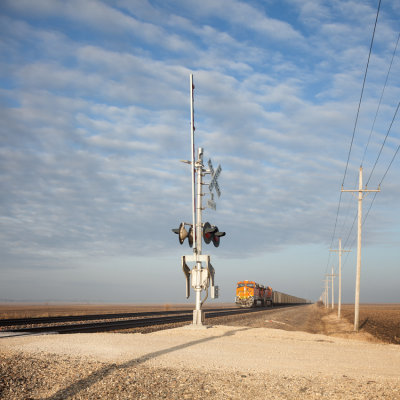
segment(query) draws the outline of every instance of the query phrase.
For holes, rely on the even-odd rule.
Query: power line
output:
[[[361,164],[362,166],[367,150],[373,130],[380,107],[382,100],[386,87],[395,55],[396,53],[400,37],[400,32],[398,36],[394,51],[393,52],[391,61],[387,73],[384,85],[379,102],[378,108],[377,109],[372,127],[370,133]],[[399,102],[391,123],[379,153],[369,177],[366,184],[367,186],[371,178],[373,172],[380,157],[381,153],[394,121],[398,111],[400,104]],[[357,216],[356,214],[345,242],[345,246],[346,245],[352,233]],[[363,223],[364,224],[376,197],[377,193],[375,193],[371,203],[366,214],[364,218]],[[384,176],[385,176],[393,160],[397,153],[397,150],[396,152]],[[343,221],[343,230],[346,221]],[[347,214],[345,219],[347,220],[348,214]],[[379,185],[380,186],[384,178]]]
[[[393,157],[382,178],[379,184],[380,187],[389,170],[400,148],[400,145],[399,145],[396,150]],[[364,224],[367,218],[371,208],[375,200],[377,193],[375,193],[368,210],[365,216],[363,223]]]
[[[349,239],[353,230],[355,223],[355,222],[357,218],[357,213],[356,211],[355,216],[348,235],[344,243],[344,247],[346,247]]]
[[[346,165],[341,186],[343,187],[347,172],[350,157],[353,143],[359,115],[365,84],[371,55],[376,29],[380,8],[381,0],[379,0],[377,12],[375,21],[374,28],[371,40],[369,52],[367,63],[364,75],[362,88],[359,102],[357,111],[356,118],[352,134],[352,137],[349,149]],[[339,200],[336,215],[334,228],[332,236],[331,243],[330,247],[332,247],[334,238],[335,236],[338,218],[341,202],[342,192],[340,192]],[[328,269],[330,258],[330,253],[329,255],[326,270]]]
[[[393,157],[388,167],[383,176],[383,179],[382,177],[380,184],[379,182],[379,186],[381,185],[383,181],[386,176],[386,175],[390,168],[400,148],[400,144],[397,148],[396,152],[395,152]]]
[[[400,145],[399,145],[392,158],[378,186],[380,187],[390,168],[400,148]],[[344,247],[345,245],[345,248],[350,237],[354,227],[355,222],[357,218],[357,213],[356,213],[348,235],[345,241]],[[366,214],[363,220],[363,226],[365,222],[376,197],[377,193],[376,191]],[[396,112],[392,120],[392,122],[390,126],[391,127],[393,123],[395,117],[399,108],[400,103],[400,101],[396,111]],[[352,247],[354,243],[354,241],[353,241],[350,247]],[[369,181],[370,178],[372,174],[372,171],[371,174],[368,180]],[[383,146],[382,144],[381,150],[382,150]],[[367,181],[366,187],[368,185]],[[380,155],[381,151],[380,151],[379,155]],[[390,128],[389,129],[388,133],[390,130]]]
[[[382,0],[379,0],[379,1],[374,28],[369,51],[368,59],[364,75],[363,83],[359,102],[357,111],[356,118],[353,130],[352,137],[348,154],[346,166],[344,174],[342,183],[342,187],[343,187],[348,167],[351,152],[355,134],[356,129],[358,121],[361,104],[363,96],[368,69],[371,55],[377,23],[380,9],[381,1]]]
[[[398,104],[395,112],[384,140],[381,147],[378,155],[374,165],[367,181],[366,185],[368,185],[377,163],[379,159],[383,148],[385,144],[387,138],[390,132],[390,131],[395,119],[400,106],[400,101]]]
[[[377,109],[371,129],[367,143],[363,156],[361,163],[362,167],[363,163],[370,141],[372,134],[380,108],[383,97],[387,84],[393,62],[397,49],[400,37],[400,33],[399,32],[398,36],[394,51],[393,52],[391,61],[387,73],[383,89],[382,90],[379,102]]]
[[[379,186],[381,186],[390,168],[400,149],[400,145],[399,145],[396,150],[384,174],[379,184]],[[375,195],[374,196],[363,220],[362,225],[365,223],[376,197],[377,196],[377,192],[373,194]],[[347,247],[352,248],[353,248],[356,238],[354,238],[350,246]],[[347,261],[349,254],[347,254],[343,264],[345,265]],[[353,228],[353,226],[352,227],[350,233],[346,240],[346,244],[349,237]],[[354,225],[356,217],[353,222],[353,225]],[[356,216],[357,218],[357,213]]]
[[[341,202],[342,192],[340,192],[339,201],[337,209],[336,217],[335,222],[334,228],[331,240],[330,248],[334,247],[333,246],[333,242],[336,230],[338,218],[340,206]],[[331,253],[329,253],[328,261],[327,264],[325,272],[325,275],[328,268],[330,260]]]
[[[347,221],[350,215],[351,208],[352,205],[351,196],[348,200],[347,208],[345,214],[341,229],[340,234],[339,232],[339,237],[344,237],[344,234]],[[357,183],[357,178],[353,186],[355,187]],[[354,226],[354,222],[353,220],[353,224]]]

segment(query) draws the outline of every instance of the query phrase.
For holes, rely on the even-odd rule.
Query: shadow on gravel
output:
[[[144,355],[140,357],[121,364],[112,364],[92,373],[87,377],[79,380],[64,389],[60,390],[52,396],[41,399],[43,400],[61,400],[75,395],[81,391],[92,386],[114,372],[135,366],[145,362],[148,360],[156,358],[163,355],[202,343],[223,337],[232,336],[237,332],[244,331],[251,328],[247,328],[236,329],[219,336],[209,337],[190,342]]]

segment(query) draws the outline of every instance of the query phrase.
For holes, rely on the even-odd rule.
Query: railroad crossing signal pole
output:
[[[202,237],[201,233],[202,225],[201,223],[202,219],[202,213],[201,215],[202,207],[202,171],[203,149],[199,147],[198,152],[198,156],[196,164],[197,174],[197,199],[196,208],[197,222],[195,226],[196,235],[195,248],[197,255],[201,255],[202,247]],[[197,276],[196,281],[196,285],[194,289],[196,294],[196,308],[193,314],[193,324],[198,325],[202,325],[204,321],[204,317],[201,308],[201,293],[202,289],[201,284],[201,271],[202,269],[201,262],[197,256],[196,261],[196,267],[195,272]]]
[[[191,118],[191,167],[192,189],[192,220],[193,232],[194,252],[197,247],[197,230],[195,229],[196,223],[196,209],[195,188],[195,176],[196,172],[195,163],[195,152],[194,133],[195,129],[194,122],[194,95],[193,91],[194,89],[193,76],[191,73],[190,78],[190,96]]]
[[[196,294],[195,310],[193,312],[193,325],[203,325],[204,319],[204,314],[201,308],[202,303],[201,298],[202,284],[201,286],[202,264],[200,258],[202,247],[202,213],[202,180],[203,158],[203,149],[199,147],[197,161],[195,161],[195,150],[194,133],[195,129],[194,122],[194,90],[193,75],[190,73],[190,90],[191,112],[191,131],[192,167],[192,202],[193,220],[194,242],[194,247],[193,252],[195,257],[196,263],[195,267],[191,273],[195,275],[195,279],[191,281]],[[197,203],[195,194],[196,190],[195,185],[196,187],[195,177],[197,171]]]
[[[190,286],[194,289],[196,298],[195,309],[193,312],[193,326],[202,326],[204,322],[204,313],[201,308],[208,296],[208,290],[211,284],[211,298],[218,298],[218,287],[214,285],[214,269],[210,262],[210,256],[202,254],[203,222],[202,224],[202,196],[203,175],[211,174],[211,180],[209,187],[211,198],[209,202],[209,207],[215,209],[216,207],[211,191],[214,187],[219,197],[221,195],[217,179],[221,171],[220,164],[214,174],[211,160],[208,161],[209,169],[205,169],[203,162],[203,148],[198,147],[196,160],[194,134],[195,130],[194,121],[194,89],[193,76],[191,73],[190,78],[191,132],[191,161],[181,160],[191,166],[192,194],[192,223],[181,223],[179,229],[173,229],[174,232],[179,234],[179,240],[181,245],[187,236],[188,237],[189,245],[193,247],[193,254],[182,256],[182,268],[186,278],[186,297],[190,297]],[[207,233],[212,239],[214,246],[219,247],[219,238],[225,235],[225,232],[219,232],[217,226],[211,226],[208,222],[203,225],[208,227]],[[207,292],[202,302],[201,295],[203,288]],[[194,267],[190,269],[186,261],[195,263]],[[185,231],[185,225],[191,225],[189,232]],[[201,266],[203,262],[207,265],[205,267]],[[205,243],[210,243],[211,239]]]
[[[339,238],[339,249],[330,249],[331,252],[338,252],[339,256],[339,276],[338,274],[339,279],[339,283],[338,300],[338,318],[341,318],[341,260],[342,252],[349,252],[352,250],[343,250],[341,246],[341,238]]]
[[[203,152],[200,148],[196,163],[195,158],[194,133],[195,129],[194,122],[194,90],[193,75],[190,73],[190,132],[192,155],[192,200],[193,222],[193,235],[194,233],[193,242],[194,243],[193,254],[195,255],[196,265],[192,273],[196,275],[194,290],[196,294],[196,307],[193,311],[193,325],[202,325],[204,321],[204,316],[201,307],[201,262],[197,256],[201,254],[201,177],[202,179],[201,172],[203,161]],[[197,172],[197,207],[196,204],[196,170]],[[197,216],[197,222],[196,219],[196,214]]]
[[[360,285],[361,257],[361,246],[362,224],[362,202],[364,193],[376,192],[380,192],[380,187],[376,190],[369,190],[362,188],[362,168],[360,165],[359,174],[359,185],[358,190],[347,190],[341,189],[342,192],[358,192],[358,223],[357,246],[357,266],[356,277],[355,300],[355,308],[354,327],[354,331],[359,332],[359,307]]]

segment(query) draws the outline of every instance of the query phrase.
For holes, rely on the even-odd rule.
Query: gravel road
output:
[[[247,316],[225,318],[222,326],[214,319],[212,327],[201,329],[182,327],[148,333],[111,333],[31,336],[0,338],[0,399],[166,399],[355,399],[400,399],[400,346],[380,343],[369,335],[354,336],[346,322],[336,321],[333,315],[321,316],[315,305],[305,307],[271,310]]]

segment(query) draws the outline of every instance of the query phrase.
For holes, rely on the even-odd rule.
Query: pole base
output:
[[[204,323],[205,319],[205,315],[203,311],[201,310],[193,310],[193,325],[198,326],[202,326]]]

